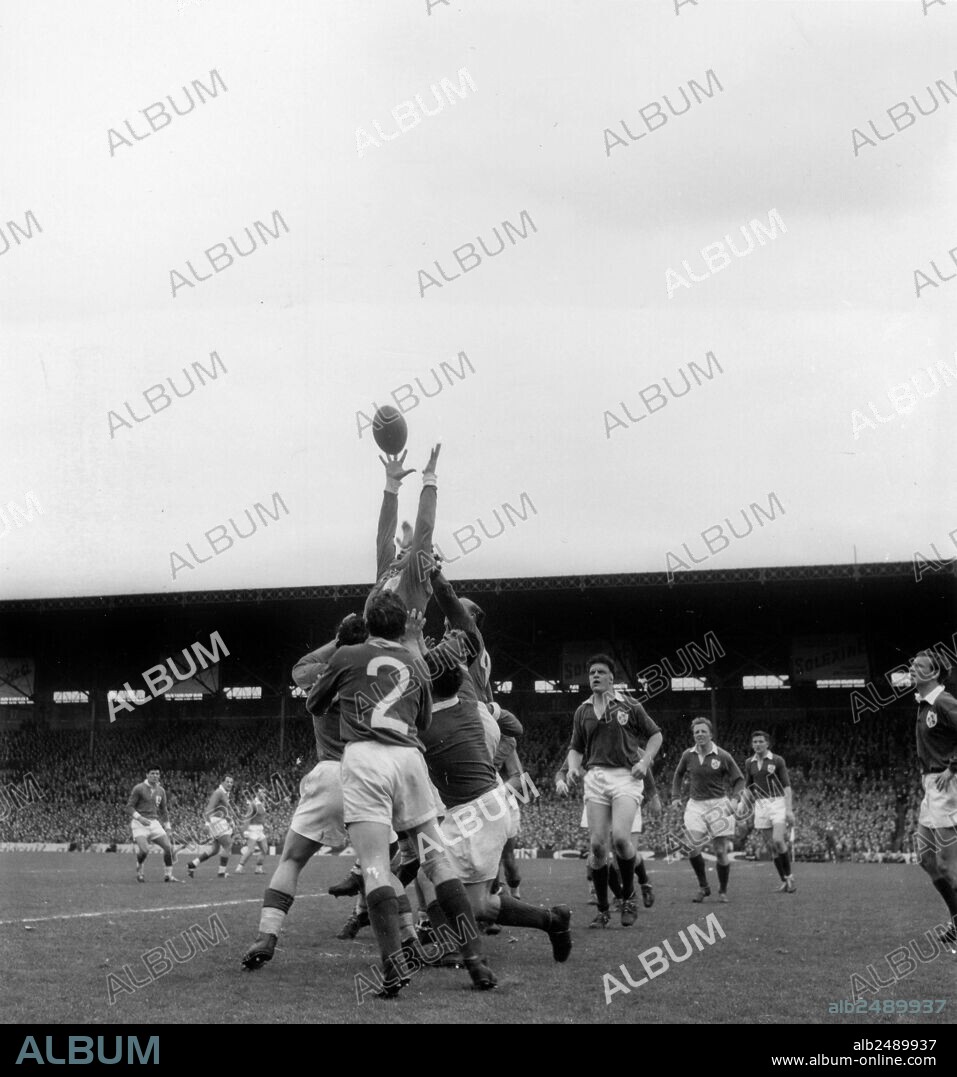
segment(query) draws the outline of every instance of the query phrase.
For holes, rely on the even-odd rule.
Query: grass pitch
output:
[[[273,961],[254,974],[240,969],[240,957],[256,933],[261,895],[278,858],[269,858],[265,876],[246,874],[220,881],[209,862],[185,885],[163,885],[160,857],[148,858],[146,885],[137,884],[131,855],[0,853],[0,943],[4,972],[0,996],[4,1022],[189,1024],[194,1023],[575,1023],[614,1022],[719,1024],[723,1022],[857,1024],[955,1023],[957,958],[942,954],[868,1000],[947,1000],[940,1014],[828,1014],[829,1004],[850,997],[851,975],[873,965],[885,982],[891,978],[884,956],[943,920],[944,905],[917,866],[796,864],[797,895],[777,895],[777,875],[769,864],[737,863],[732,870],[729,905],[691,903],[697,885],[687,862],[649,864],[657,899],[632,928],[590,929],[583,861],[520,861],[523,898],[539,903],[571,905],[574,950],[566,965],[555,965],[543,933],[506,927],[485,945],[501,986],[491,994],[472,993],[464,970],[422,970],[397,1000],[356,1002],[354,977],[368,972],[377,955],[369,928],[351,943],[333,938],[352,906],[324,893],[349,867],[345,857],[317,857],[301,876],[301,889]],[[637,955],[667,939],[681,957],[680,931],[714,913],[725,934],[645,984],[606,1002],[603,974],[623,980],[622,963],[636,982],[645,976]],[[195,924],[216,941],[152,980],[141,956],[171,939],[180,954]],[[108,999],[108,976],[128,965],[143,986]],[[210,916],[217,915],[229,938],[210,930]],[[185,857],[175,871],[185,877]]]

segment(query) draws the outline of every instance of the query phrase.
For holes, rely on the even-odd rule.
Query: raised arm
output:
[[[400,457],[392,456],[387,458],[380,456],[386,472],[386,484],[378,523],[376,543],[376,582],[382,579],[395,557],[395,539],[398,517],[398,493],[403,479],[415,469],[404,469],[405,451]]]
[[[412,558],[417,558],[419,551],[431,552],[437,505],[437,485],[436,466],[442,444],[436,444],[431,453],[423,474],[423,484],[412,539],[410,553]]]

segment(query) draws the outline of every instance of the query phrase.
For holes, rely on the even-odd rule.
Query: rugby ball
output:
[[[387,405],[377,409],[373,418],[373,437],[380,449],[391,455],[396,455],[403,450],[407,442],[408,430],[406,422],[402,414],[394,407]]]

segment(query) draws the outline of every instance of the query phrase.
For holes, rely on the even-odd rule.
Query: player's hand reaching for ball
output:
[[[380,455],[380,460],[383,464],[386,472],[387,490],[393,493],[397,492],[404,478],[415,471],[415,468],[405,469],[404,464],[407,453],[407,449],[399,456],[393,456],[384,457]]]
[[[437,462],[441,447],[441,443],[437,443],[434,447],[431,452],[429,459],[423,472],[423,482],[428,483],[435,484],[437,478],[436,473]]]

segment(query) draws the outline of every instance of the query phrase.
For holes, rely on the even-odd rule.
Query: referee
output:
[[[917,691],[916,748],[922,774],[924,796],[920,806],[915,844],[920,864],[947,905],[951,923],[939,935],[941,943],[953,949],[957,946],[957,701],[944,687],[948,669],[931,650],[924,650],[912,659],[909,671]]]

